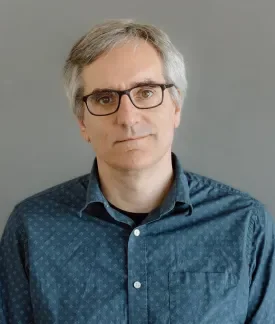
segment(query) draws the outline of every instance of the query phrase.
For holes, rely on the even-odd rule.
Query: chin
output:
[[[132,150],[118,154],[112,156],[110,163],[112,165],[116,168],[126,170],[138,170],[143,169],[149,167],[155,162],[156,158],[152,153],[154,152],[150,151],[146,151],[135,149],[137,150]]]

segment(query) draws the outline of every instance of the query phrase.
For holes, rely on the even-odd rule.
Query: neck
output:
[[[101,189],[105,197],[110,203],[123,210],[131,212],[142,213],[147,213],[159,206],[167,194],[173,182],[173,172],[171,156],[171,152],[169,152],[149,168],[142,170],[130,170],[125,171],[120,169],[116,169],[98,158],[97,160],[100,182]]]

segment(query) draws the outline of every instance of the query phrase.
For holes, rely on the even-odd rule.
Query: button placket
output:
[[[135,228],[130,236],[128,244],[128,294],[129,317],[130,323],[135,323],[139,324],[148,322],[147,297],[147,291],[146,287],[147,281],[146,254],[145,241],[144,243],[145,238],[139,229]]]

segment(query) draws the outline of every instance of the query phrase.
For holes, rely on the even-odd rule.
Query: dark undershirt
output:
[[[119,211],[121,213],[131,218],[135,223],[138,226],[143,220],[145,218],[148,216],[148,213],[136,213],[125,211],[113,205],[109,202],[110,206],[115,209]]]

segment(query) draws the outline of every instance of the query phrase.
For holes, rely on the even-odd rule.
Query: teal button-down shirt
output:
[[[167,324],[235,324],[240,323],[275,324],[275,225],[274,220],[262,203],[243,192],[209,178],[184,170],[174,152],[172,158],[175,177],[172,188],[161,205],[146,216],[140,224],[136,225],[133,219],[111,207],[100,190],[96,158],[91,173],[66,182],[28,198],[16,205],[5,226],[0,246],[0,324],[7,324]]]

